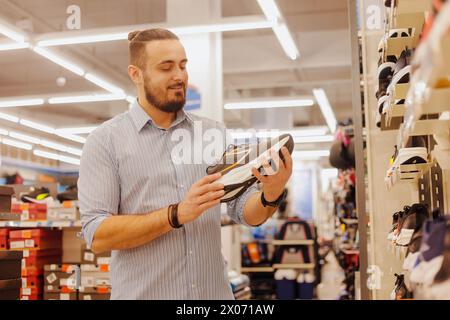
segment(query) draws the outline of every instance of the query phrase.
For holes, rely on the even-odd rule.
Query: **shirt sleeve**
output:
[[[81,158],[80,171],[78,182],[78,192],[82,227],[81,234],[90,249],[96,231],[99,226],[105,219],[113,214],[117,214],[120,200],[120,191],[117,164],[113,154],[112,146],[109,139],[103,131],[95,131],[89,136],[85,144]]]
[[[251,196],[259,191],[258,187],[257,187],[256,183],[250,187],[240,196],[234,200],[227,202],[227,215],[236,223],[244,225],[250,227],[254,227],[247,223],[244,217],[244,208],[247,201]],[[224,151],[228,145],[234,141],[226,128],[223,124],[218,124],[223,132],[225,137],[224,146]]]

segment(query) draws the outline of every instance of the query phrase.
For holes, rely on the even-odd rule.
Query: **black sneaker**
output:
[[[429,217],[428,207],[423,204],[417,203],[412,205],[406,217],[402,221],[400,227],[400,232],[396,240],[396,244],[402,246],[407,246],[411,243],[414,233],[416,233],[422,228],[423,224]]]
[[[404,279],[404,275],[402,274],[400,275],[395,273],[394,276],[395,274],[396,279],[394,293],[395,291],[395,300],[404,299],[410,299],[412,298],[412,294],[407,288]]]
[[[225,185],[224,186],[225,195],[222,197],[221,202],[226,202],[234,200],[241,195],[252,185],[258,180],[252,173],[251,170],[255,166],[263,175],[265,173],[262,167],[262,163],[269,155],[270,149],[279,153],[280,157],[283,161],[283,156],[280,149],[285,146],[292,155],[294,147],[294,142],[292,136],[288,134],[285,134],[272,139],[265,139],[257,144],[245,144],[238,146],[231,145],[223,154],[220,161],[216,164],[207,168],[207,174],[222,173],[222,176],[216,181]],[[270,159],[269,164],[274,165]]]
[[[74,201],[78,200],[78,192],[77,185],[69,185],[64,192],[60,193],[57,195],[57,199],[61,202],[66,201]]]
[[[27,194],[21,196],[21,200],[26,203],[42,203],[43,200],[49,197],[50,197],[50,192],[48,188],[42,187],[40,188],[36,188],[31,192]]]

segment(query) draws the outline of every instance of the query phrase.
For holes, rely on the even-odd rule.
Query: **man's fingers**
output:
[[[290,171],[292,170],[292,158],[287,148],[286,147],[282,147],[281,151],[283,155],[284,159],[284,163],[287,170]]]
[[[262,183],[264,183],[267,179],[268,178],[262,175],[261,174],[257,169],[253,167],[252,169],[252,173],[258,180],[259,181]]]
[[[212,182],[220,178],[221,176],[221,172],[209,175],[206,176],[201,179],[194,184],[196,186],[200,186],[211,183]]]
[[[218,199],[204,203],[203,204],[199,206],[200,210],[203,212],[219,204],[220,203],[220,199]]]
[[[214,182],[215,183],[205,184],[207,185],[197,186],[197,187],[193,189],[193,193],[191,193],[195,196],[201,196],[209,192],[214,191],[224,190],[224,185],[220,183]]]
[[[225,194],[225,191],[223,190],[219,190],[221,191],[210,192],[208,193],[198,197],[196,201],[197,204],[200,205],[219,199]]]

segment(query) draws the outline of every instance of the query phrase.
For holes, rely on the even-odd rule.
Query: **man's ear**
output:
[[[143,75],[141,69],[134,65],[129,65],[128,68],[128,73],[130,78],[136,86],[143,82]]]

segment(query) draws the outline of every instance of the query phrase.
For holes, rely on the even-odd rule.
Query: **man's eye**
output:
[[[171,66],[163,66],[162,65],[161,70],[167,71],[171,69]]]

